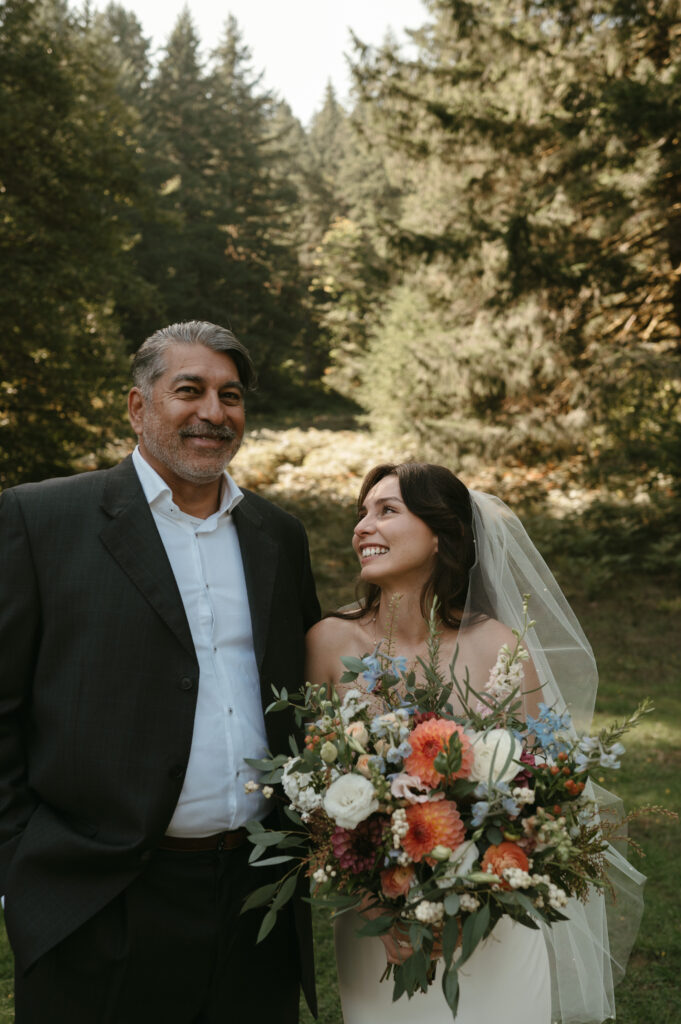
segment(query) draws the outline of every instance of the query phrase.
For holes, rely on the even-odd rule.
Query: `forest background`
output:
[[[646,692],[658,709],[630,741],[630,757],[616,783],[629,806],[681,806],[681,645],[679,637],[681,546],[681,0],[429,0],[407,60],[389,39],[378,49],[355,40],[353,99],[344,109],[331,88],[307,129],[283,102],[264,90],[233,17],[208,58],[185,10],[155,63],[136,16],[116,3],[100,14],[57,0],[1,0],[0,25],[0,486],[114,464],[132,445],[124,413],[130,355],[153,329],[178,320],[205,318],[231,327],[255,357],[261,385],[249,402],[250,438],[235,464],[235,477],[298,513],[308,528],[324,608],[351,599],[354,567],[348,548],[354,494],[366,468],[384,459],[421,458],[447,463],[471,485],[498,492],[520,512],[587,626],[603,673],[597,720],[626,715]],[[680,1020],[681,926],[673,910],[679,889],[678,830],[646,811],[631,826],[650,878],[645,921],[619,1002],[619,1021],[662,1024]],[[325,990],[322,1024],[340,1022],[327,924],[320,923],[318,938]],[[11,1019],[11,957],[6,950],[1,1019]]]

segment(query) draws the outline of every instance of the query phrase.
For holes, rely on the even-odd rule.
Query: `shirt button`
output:
[[[183,677],[180,682],[180,688],[185,691],[193,690],[194,685],[194,680],[189,677]]]
[[[233,713],[233,709],[234,708],[230,707],[228,709],[229,714],[231,714]]]

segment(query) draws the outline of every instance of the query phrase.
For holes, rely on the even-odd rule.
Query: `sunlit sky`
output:
[[[221,34],[228,15],[233,14],[240,28],[244,42],[251,50],[253,71],[264,73],[262,83],[264,88],[273,90],[290,105],[295,115],[306,125],[322,103],[326,84],[330,79],[340,100],[344,101],[349,93],[350,79],[344,54],[351,52],[350,27],[365,44],[381,44],[388,29],[402,42],[406,40],[404,28],[418,28],[426,21],[427,13],[421,0],[193,0],[188,6],[204,50],[210,50]],[[163,47],[186,0],[117,0],[121,5],[135,13],[155,48]],[[93,0],[91,7],[105,9],[109,0]]]

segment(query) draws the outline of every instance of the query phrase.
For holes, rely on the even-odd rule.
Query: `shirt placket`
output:
[[[235,761],[234,745],[232,735],[234,707],[229,676],[225,669],[223,654],[219,649],[217,638],[216,610],[214,606],[208,568],[210,564],[209,549],[216,536],[218,524],[212,523],[207,531],[205,522],[194,530],[197,574],[200,582],[200,616],[201,626],[219,696],[224,730],[224,779],[235,778],[239,775]],[[229,786],[225,796],[227,813],[230,818],[236,811],[236,802],[233,789]]]

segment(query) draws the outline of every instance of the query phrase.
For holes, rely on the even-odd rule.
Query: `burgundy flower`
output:
[[[336,828],[331,838],[333,850],[341,868],[348,870],[355,874],[359,874],[363,871],[370,870],[374,863],[378,847],[382,842],[387,825],[387,820],[385,816],[372,816],[357,825],[355,829],[350,830],[340,827]]]
[[[434,711],[426,712],[415,711],[413,715],[413,723],[415,727],[426,721],[441,717]]]
[[[536,760],[534,754],[524,748],[523,749],[518,760],[522,763],[532,766],[536,765]],[[531,781],[533,775],[529,771],[521,769],[515,777],[514,776],[513,782],[519,785],[523,783]]]

